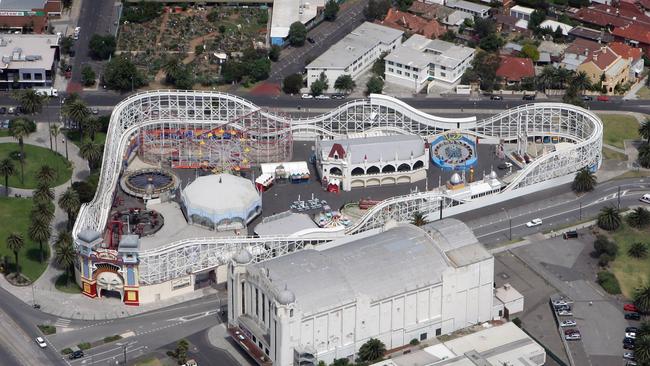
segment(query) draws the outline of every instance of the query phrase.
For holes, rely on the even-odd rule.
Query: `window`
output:
[[[43,74],[41,73],[36,73],[35,75],[34,73],[35,80],[43,80]]]
[[[388,68],[388,72],[394,72],[394,69],[392,68]]]
[[[446,74],[443,72],[440,73],[441,77],[446,77]]]
[[[242,314],[246,314],[245,297],[245,286],[243,282],[241,284],[241,294],[242,310]]]
[[[426,332],[421,334],[420,335],[420,341],[423,341],[427,339],[427,334]]]
[[[289,316],[292,317],[293,317],[294,310],[292,309],[290,309],[290,311]]]
[[[440,66],[441,70],[446,70],[446,67],[444,66]]]
[[[27,73],[23,73],[22,75],[22,79],[25,80],[31,80],[31,74]]]
[[[499,310],[498,315],[500,317],[504,316],[503,315],[503,310]]]
[[[412,76],[411,75],[409,72],[405,72],[405,76],[408,77]]]
[[[270,353],[268,349],[269,348],[265,348],[265,353],[268,357],[270,354]]]
[[[436,331],[436,336],[440,336],[441,334],[441,328],[437,328]]]
[[[417,74],[413,74],[413,78],[415,79],[419,79],[418,78]]]
[[[255,290],[255,313],[259,318],[259,295],[257,287]]]
[[[401,76],[402,72],[401,70],[397,70],[396,72],[399,76],[400,74]]]
[[[262,295],[262,322],[265,322],[266,316],[266,305],[265,296],[263,292]]]

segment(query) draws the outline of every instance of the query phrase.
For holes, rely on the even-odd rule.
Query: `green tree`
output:
[[[102,146],[92,141],[87,141],[82,143],[79,149],[79,153],[81,157],[87,160],[89,165],[90,169],[93,170],[98,167],[100,158],[101,160],[102,152]]]
[[[74,44],[74,39],[70,36],[65,36],[67,37],[62,37],[60,41],[59,46],[61,50],[61,53],[66,55],[69,54]]]
[[[142,86],[146,85],[145,79],[130,59],[123,55],[119,55],[110,59],[105,68],[103,79],[107,87],[114,90],[123,91],[134,90]]]
[[[301,74],[291,74],[284,78],[282,86],[283,90],[286,94],[298,94],[303,86],[303,78]]]
[[[492,33],[483,38],[480,39],[479,43],[479,47],[483,50],[490,52],[496,51],[502,47],[504,43],[503,39],[495,33]]]
[[[175,352],[175,357],[177,360],[179,364],[185,364],[187,360],[187,352],[189,348],[189,344],[186,339],[181,339],[177,344],[177,346]]]
[[[83,124],[85,120],[91,113],[85,102],[79,98],[75,98],[64,102],[62,109],[62,114],[71,120],[76,126],[79,132],[80,136],[83,136]]]
[[[10,128],[10,132],[13,137],[18,140],[19,145],[20,149],[20,159],[19,159],[21,167],[21,183],[24,183],[24,162],[25,158],[24,145],[24,139],[30,135],[33,131],[28,121],[22,118],[17,118],[12,121]]]
[[[66,285],[69,284],[71,279],[74,279],[74,263],[76,259],[76,255],[71,234],[69,231],[62,230],[58,233],[55,245],[55,259],[58,265],[62,267],[66,272]]]
[[[597,225],[602,229],[608,231],[613,231],[619,228],[621,224],[621,217],[619,211],[614,207],[609,206],[601,209],[598,215],[597,220]]]
[[[116,41],[114,35],[103,35],[93,34],[90,40],[89,45],[90,56],[96,60],[107,60],[115,52],[116,46]]]
[[[379,340],[380,339],[371,338],[359,348],[359,359],[363,362],[372,362],[378,360],[382,358],[386,350],[384,343]]]
[[[638,148],[638,161],[641,166],[645,168],[650,168],[650,144],[646,143],[645,143]]]
[[[20,109],[22,113],[31,114],[41,111],[43,106],[45,102],[45,97],[40,95],[33,89],[24,89],[16,91],[13,95],[13,98],[19,103]]]
[[[143,23],[148,22],[158,17],[162,14],[163,10],[163,3],[146,1],[142,0],[138,4],[129,3],[125,4],[121,20],[126,21],[133,23]]]
[[[24,245],[24,239],[22,234],[18,232],[11,232],[7,238],[6,241],[7,248],[13,252],[15,257],[16,273],[20,275],[20,268],[18,258],[18,254],[22,249]]]
[[[558,26],[553,33],[553,39],[554,41],[559,43],[560,42],[563,40],[564,36],[563,32],[560,26]]]
[[[576,173],[571,187],[574,192],[579,193],[592,191],[595,187],[597,183],[597,179],[595,175],[586,167],[581,169]]]
[[[39,246],[40,262],[42,263],[44,261],[44,257],[43,242],[47,243],[51,235],[51,231],[50,222],[46,220],[36,219],[38,220],[32,220],[28,229],[29,238],[34,241],[38,242]]]
[[[366,87],[366,94],[378,94],[382,93],[384,84],[384,81],[380,77],[375,75],[375,76],[370,77],[372,78],[367,82]]]
[[[97,118],[89,117],[82,121],[84,131],[90,137],[91,141],[95,141],[96,135],[96,133],[100,131],[102,129],[102,125],[101,123]]]
[[[49,222],[53,220],[54,216],[54,212],[55,208],[51,201],[41,200],[35,200],[30,213],[30,220],[34,221],[35,220],[41,220]],[[48,195],[53,192],[49,192]]]
[[[650,211],[649,211],[643,207],[636,207],[626,218],[629,225],[635,228],[641,229],[646,227],[650,222]]]
[[[618,252],[618,248],[616,244],[608,239],[608,238],[602,235],[597,235],[596,239],[593,244],[594,248],[594,253],[596,257],[603,257],[601,256],[606,255],[611,258],[615,258]]]
[[[333,21],[336,19],[338,11],[339,11],[339,5],[337,1],[335,0],[330,0],[326,3],[323,15],[325,20],[329,21]]]
[[[413,3],[413,0],[396,0],[397,6],[400,11],[406,11],[410,8]]]
[[[385,73],[385,58],[388,53],[387,52],[383,52],[378,59],[374,62],[372,67],[372,71],[375,75],[383,78]]]
[[[630,257],[637,258],[641,259],[646,257],[648,252],[648,249],[645,243],[637,242],[636,242],[632,244],[628,250],[628,254]]]
[[[538,31],[539,29],[540,24],[546,19],[546,12],[542,9],[537,9],[532,12],[530,16],[530,20],[528,22],[528,29],[535,31]]]
[[[634,303],[641,313],[647,314],[650,310],[650,285],[644,285],[635,289],[634,294],[633,299],[634,297]],[[650,335],[650,324],[646,322],[644,332],[646,335]],[[641,332],[637,332],[637,336],[641,335]]]
[[[96,187],[92,184],[86,181],[72,182],[72,188],[77,192],[79,199],[81,203],[85,203],[90,202],[93,198],[96,192]]]
[[[356,87],[356,83],[355,82],[349,74],[343,74],[337,78],[334,84],[334,88],[340,92],[344,92],[349,93]]]
[[[475,73],[476,77],[480,82],[481,90],[493,91],[498,80],[496,73],[497,70],[500,65],[500,58],[498,54],[479,50],[472,62],[472,72]]]
[[[316,96],[320,95],[329,89],[329,83],[326,76],[324,72],[322,72],[319,77],[319,79],[313,82],[310,87],[310,92],[311,90],[312,95]]]
[[[539,59],[539,52],[537,48],[534,44],[530,43],[527,43],[522,47],[521,54],[524,58],[529,58],[533,60],[534,61],[538,61]]]
[[[54,198],[54,192],[47,183],[43,182],[39,182],[37,188],[33,192],[33,199],[35,203],[40,202],[46,203],[51,202]]]
[[[592,87],[591,82],[589,77],[584,71],[580,71],[580,72],[574,74],[572,78],[571,79],[571,85],[576,88],[579,93],[583,93],[586,90],[591,88]]]
[[[639,134],[642,138],[646,140],[646,143],[650,144],[650,119],[647,119],[641,123],[639,128],[638,130]]]
[[[42,165],[39,169],[36,174],[37,180],[38,178],[39,183],[45,184],[49,186],[50,185],[56,180],[57,176],[57,170],[52,167],[48,165]]]
[[[555,75],[555,68],[549,65],[544,67],[541,72],[537,76],[537,84],[544,90],[553,87],[556,80]]]
[[[650,335],[644,334],[646,335],[637,336],[635,340],[634,347],[634,356],[637,364],[645,366],[650,365]]]
[[[269,52],[268,56],[271,61],[276,62],[278,61],[281,53],[281,48],[277,45],[272,45],[269,50]]]
[[[472,23],[471,28],[472,26],[477,37],[482,38],[488,37],[490,35],[496,34],[496,26],[495,22],[491,19],[486,18],[486,19],[481,18],[475,16]]]
[[[94,70],[89,65],[85,65],[82,69],[81,74],[82,78],[82,82],[84,86],[91,86],[95,84],[96,78],[96,74]]]
[[[449,42],[454,42],[456,38],[456,34],[453,30],[449,29],[440,37],[441,40]]]
[[[4,176],[5,180],[5,195],[7,198],[9,194],[9,190],[8,181],[9,177],[15,174],[15,167],[12,160],[8,158],[6,158],[1,161],[0,162],[0,174]]]
[[[392,5],[391,0],[369,0],[368,5],[364,9],[364,14],[367,20],[371,21],[383,19]]]
[[[417,211],[413,213],[411,220],[411,224],[412,224],[419,227],[422,226],[426,225],[428,222],[425,217],[425,215],[421,212]]]
[[[300,47],[304,45],[307,35],[307,30],[304,24],[303,25],[300,21],[296,21],[290,25],[290,27],[288,35],[288,39],[290,44],[295,47]]]
[[[54,150],[57,151],[58,151],[58,137],[61,131],[61,126],[57,124],[51,124],[49,132],[50,132],[50,136],[54,139]]]
[[[169,84],[174,84],[176,75],[178,74],[181,67],[181,60],[177,57],[173,56],[166,59],[162,66],[162,69],[165,74],[165,82]]]
[[[72,226],[75,216],[79,210],[81,204],[78,196],[75,190],[71,188],[69,188],[59,197],[58,204],[61,209],[66,212],[67,216],[67,229],[71,230]]]

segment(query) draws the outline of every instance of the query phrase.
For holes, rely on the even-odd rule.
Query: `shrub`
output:
[[[604,267],[606,267],[613,258],[610,255],[606,254],[602,254],[599,258],[598,262],[599,266]]]
[[[49,335],[57,333],[56,332],[56,327],[51,325],[38,325],[39,330],[45,335]]]
[[[123,338],[119,335],[115,335],[111,336],[108,336],[103,339],[104,343],[108,343],[122,339]]]
[[[413,338],[409,343],[410,345],[415,346],[419,344],[420,342],[417,338]]]
[[[620,294],[621,292],[620,288],[619,283],[615,275],[610,272],[606,271],[600,271],[597,275],[597,281],[601,286],[604,290],[610,294]]]
[[[87,350],[91,348],[91,344],[88,342],[85,342],[78,344],[77,347],[82,350]]]
[[[521,328],[522,326],[522,321],[520,320],[521,319],[517,317],[513,319],[512,322],[514,324],[518,327]]]
[[[612,259],[616,257],[618,250],[617,245],[606,237],[602,235],[598,235],[594,243],[594,251],[595,257],[599,257],[605,254],[609,255]]]
[[[67,347],[69,348],[65,348],[62,350],[61,351],[62,354],[65,355],[71,354],[73,352],[71,348]]]

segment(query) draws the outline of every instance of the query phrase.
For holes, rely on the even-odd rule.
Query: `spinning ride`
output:
[[[477,153],[475,141],[457,132],[450,132],[442,135],[435,139],[431,144],[431,159],[434,164],[444,170],[469,170],[477,161]]]
[[[154,199],[160,197],[160,195],[173,189],[177,188],[179,180],[174,174],[168,171],[159,169],[151,168],[153,169],[141,169],[125,173],[120,182],[122,189],[128,194],[137,197],[147,199]]]

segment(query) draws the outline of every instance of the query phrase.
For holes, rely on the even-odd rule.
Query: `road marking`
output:
[[[54,325],[57,327],[65,328],[69,327],[69,326],[72,320],[63,318],[58,318]]]

